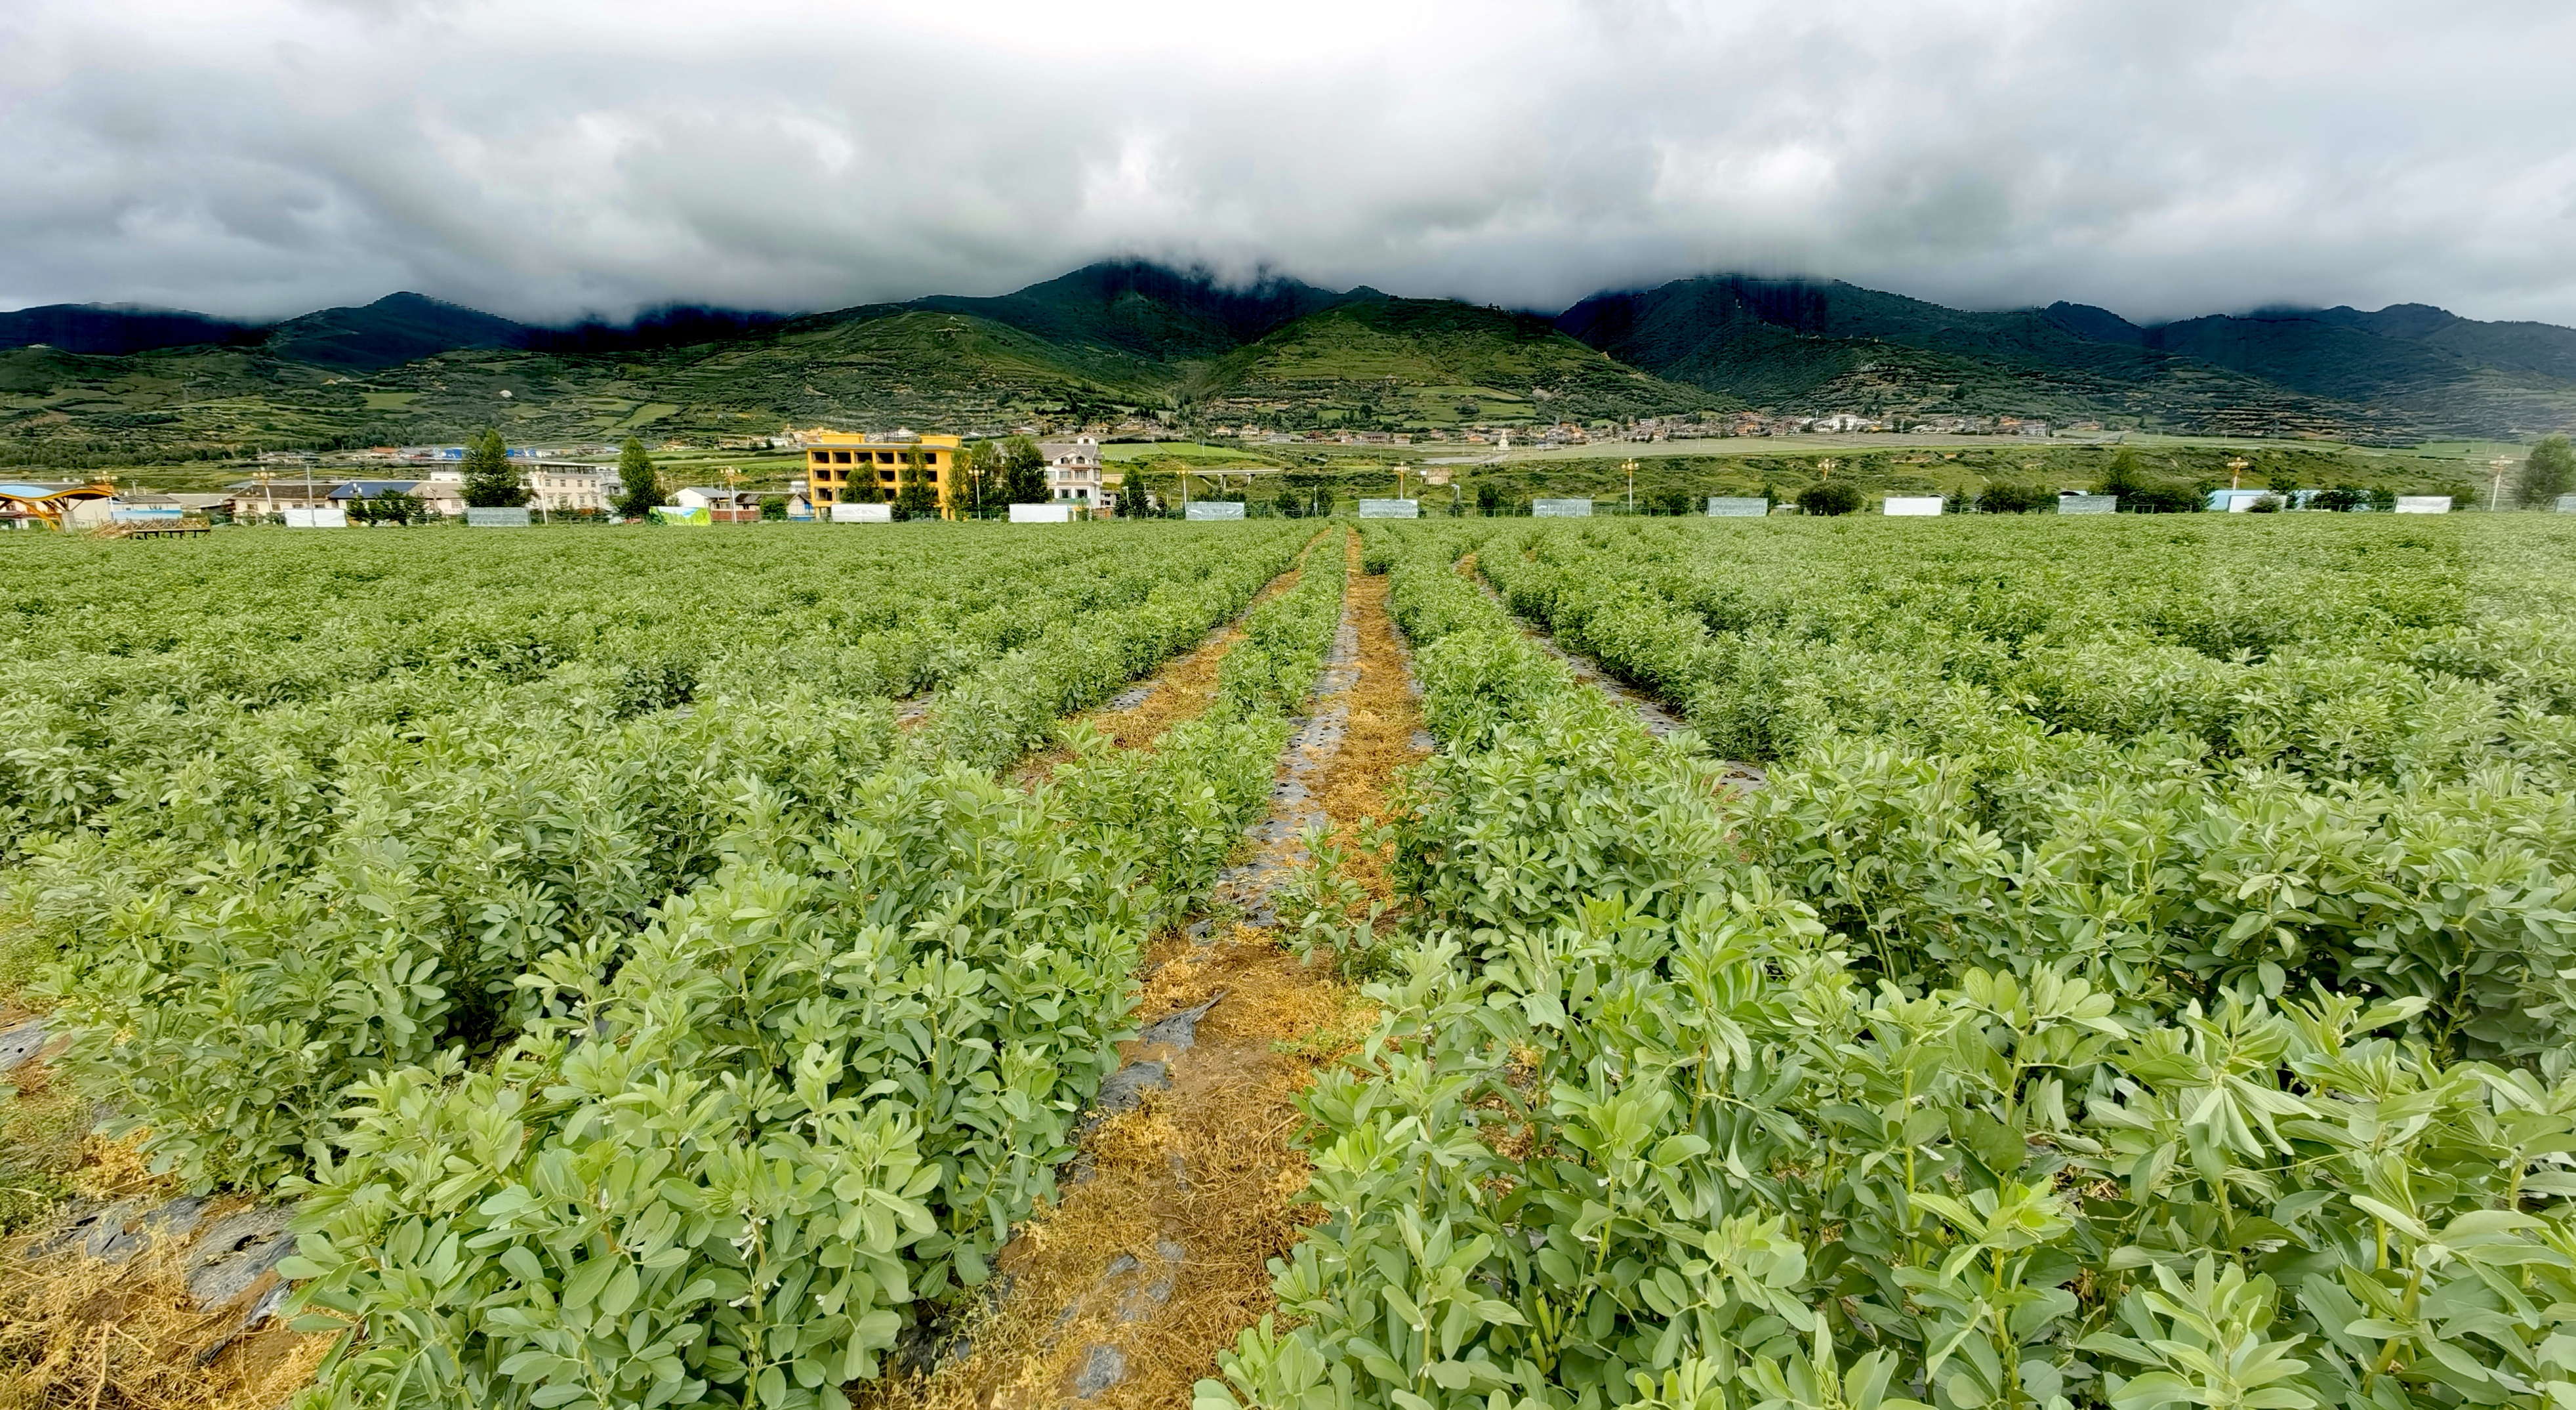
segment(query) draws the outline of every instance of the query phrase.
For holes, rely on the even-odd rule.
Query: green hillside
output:
[[[661,352],[567,357],[512,348],[464,348],[366,372],[292,362],[265,348],[173,348],[124,357],[84,357],[35,347],[0,351],[0,457],[15,463],[84,466],[229,454],[272,447],[318,448],[451,441],[488,424],[520,443],[595,441],[631,433],[692,437],[763,436],[790,426],[962,425],[989,431],[1038,420],[1079,418],[1167,405],[1177,375],[1158,364],[1094,349],[1062,348],[991,320],[903,310],[867,318],[807,321],[762,335]]]
[[[670,350],[578,356],[490,346],[453,350],[374,370],[318,367],[280,357],[273,347],[167,349],[120,358],[83,357],[30,347],[0,352],[0,456],[19,464],[114,464],[282,447],[329,448],[455,440],[488,423],[518,443],[597,441],[633,433],[689,438],[768,435],[789,426],[945,426],[989,433],[1024,424],[1069,424],[1154,416],[1397,429],[1474,422],[1589,420],[1724,407],[1737,403],[1624,366],[1558,333],[1543,319],[1448,303],[1374,297],[1313,313],[1216,359],[1159,359],[1117,347],[1109,329],[1056,308],[1066,337],[1056,342],[987,316],[912,306],[877,306],[792,321],[720,342]],[[1127,290],[1104,307],[1197,352],[1223,333],[1224,323]],[[1035,320],[1029,304],[1004,311]],[[1259,311],[1226,311],[1257,323]]]
[[[1552,318],[1266,277],[1245,286],[1132,260],[1102,263],[998,297],[938,296],[793,317],[674,305],[624,324],[543,329],[409,293],[257,327],[171,310],[59,305],[0,316],[0,464],[61,470],[235,458],[254,450],[454,441],[488,424],[518,443],[593,443],[635,433],[709,443],[803,427],[941,427],[972,432],[1130,422],[1403,431],[1730,410],[1913,417],[2019,415],[2176,434],[2347,439],[2386,444],[2447,435],[2525,437],[2576,426],[2576,330],[2531,323],[2480,323],[2425,306],[2263,312],[2144,327],[2082,304],[2003,312],[1964,311],[1842,283],[1716,276],[1597,296]],[[50,336],[96,352],[40,345]]]
[[[1161,363],[1114,350],[1054,343],[990,319],[955,313],[908,310],[862,320],[795,322],[774,335],[618,362],[631,375],[648,379],[661,397],[690,409],[682,424],[753,408],[798,425],[955,424],[998,427],[1044,417],[1067,417],[1166,404],[1177,376]]]
[[[2535,432],[2576,428],[2576,332],[2539,325],[2479,325],[2434,309],[2420,309],[2425,318],[2396,318],[2339,309],[2192,319],[2144,331],[2149,346],[2257,377],[2306,394],[2387,409],[2416,430],[2443,433]]]
[[[1824,413],[2036,416],[2058,421],[2097,419],[2148,429],[2284,435],[2352,434],[2385,437],[2403,433],[2404,421],[2370,406],[2289,389],[2204,360],[2086,334],[2078,319],[2053,316],[2057,311],[1969,312],[1835,282],[1713,277],[1678,281],[1650,291],[1598,295],[1568,310],[1556,323],[1587,344],[1659,375],[1747,399],[1766,408]]]
[[[1211,421],[1249,420],[1285,427],[1345,425],[1396,429],[1466,422],[1588,420],[1730,408],[1742,402],[1629,367],[1562,334],[1545,318],[1443,301],[1381,298],[1337,307],[1299,320],[1217,362],[1189,385],[1193,412]]]
[[[1288,279],[1267,276],[1242,289],[1225,286],[1204,270],[1177,271],[1138,261],[1100,263],[995,299],[932,295],[901,307],[968,314],[1002,323],[1055,344],[1108,350],[1174,364],[1216,359],[1299,318],[1345,303],[1384,297],[1366,287],[1338,294]]]
[[[1747,398],[1766,407],[1814,412],[2020,414],[2205,434],[2339,435],[2392,441],[2439,434],[2527,434],[2576,428],[2576,331],[2537,324],[2482,324],[2417,304],[2367,313],[2344,309],[2211,317],[2143,329],[2099,308],[2060,303],[2043,310],[1964,311],[1842,283],[1724,276],[1681,280],[1651,290],[1598,294],[1559,315],[1558,325],[1587,344],[1664,377]]]
[[[269,332],[264,348],[280,360],[346,369],[370,370],[394,366],[452,350],[509,348],[522,345],[528,330],[523,324],[413,293],[397,293],[364,306],[326,309],[283,322]]]

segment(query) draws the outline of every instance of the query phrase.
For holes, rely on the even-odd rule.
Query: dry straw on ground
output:
[[[273,1410],[309,1381],[331,1338],[293,1333],[274,1319],[254,1332],[241,1333],[238,1306],[205,1313],[193,1305],[176,1262],[165,1253],[147,1253],[131,1263],[111,1264],[72,1252],[31,1261],[14,1255],[0,1263],[0,1410]]]
[[[1203,1016],[1190,1051],[1133,1050],[1127,1056],[1168,1061],[1172,1085],[1135,1111],[1105,1121],[1085,1143],[1088,1172],[1022,1230],[996,1263],[1008,1293],[966,1332],[971,1351],[937,1375],[895,1377],[867,1391],[871,1404],[938,1410],[1050,1410],[1074,1402],[1073,1381],[1096,1346],[1115,1346],[1124,1366],[1118,1382],[1078,1403],[1106,1410],[1187,1405],[1192,1381],[1217,1374],[1216,1356],[1275,1306],[1268,1265],[1300,1240],[1313,1212],[1296,1201],[1308,1178],[1297,1095],[1368,1030],[1374,1016],[1322,959],[1304,964],[1267,930],[1234,924],[1206,945],[1174,933],[1158,942],[1144,969],[1137,1012],[1149,1021],[1222,997]],[[1421,756],[1402,648],[1385,613],[1385,581],[1363,576],[1352,563],[1351,606],[1361,645],[1347,731],[1317,793],[1333,830],[1373,896],[1387,895],[1383,859],[1356,846],[1364,826],[1382,813],[1395,773]],[[1356,560],[1356,540],[1341,545]]]

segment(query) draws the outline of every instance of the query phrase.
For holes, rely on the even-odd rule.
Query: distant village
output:
[[[1021,435],[1037,442],[1045,464],[1048,502],[1089,518],[1115,512],[1118,481],[1105,471],[1101,443],[1206,440],[1267,447],[1328,446],[1442,449],[1467,462],[1522,451],[1704,439],[1836,434],[1942,434],[2034,437],[2101,432],[2097,421],[2055,427],[2043,420],[2005,416],[1895,416],[1746,413],[1533,424],[1498,423],[1411,431],[1270,428],[1251,421],[1183,428],[1161,419],[1094,424],[1067,435],[1027,425],[971,433],[977,438]],[[290,523],[369,521],[376,505],[399,499],[406,514],[451,519],[467,517],[463,445],[417,445],[334,452],[271,451],[256,456],[258,470],[216,492],[166,494],[58,481],[0,484],[0,528],[146,525],[167,520]],[[802,451],[810,461],[807,473],[784,486],[682,485],[667,491],[667,506],[705,522],[824,518],[854,500],[844,466],[857,446],[875,463],[891,500],[896,461],[920,449],[934,488],[946,485],[943,460],[954,460],[966,438],[899,431],[868,435],[818,428],[720,440],[709,448],[668,442],[665,453]],[[626,494],[608,444],[509,449],[533,517],[580,520],[613,518]]]
[[[1416,444],[1489,445],[1500,448],[1551,449],[1588,444],[1799,435],[1878,433],[2049,436],[2055,433],[2047,421],[2006,416],[1865,416],[1853,414],[1798,415],[1745,412],[1714,419],[1703,417],[1651,417],[1589,423],[1563,422],[1538,426],[1489,425],[1411,433],[1320,429],[1297,432],[1269,430],[1252,423],[1213,426],[1203,433],[1251,444],[1292,445],[1308,443],[1403,446]],[[2083,422],[2063,428],[2068,433],[2100,432],[2100,422]]]
[[[399,502],[401,518],[468,519],[464,445],[385,447],[345,453],[269,452],[256,457],[261,469],[217,492],[163,493],[89,481],[0,481],[0,529],[43,527],[86,530],[123,526],[142,531],[185,522],[278,523],[305,527],[381,521],[385,507]],[[726,448],[765,451],[804,449],[810,469],[783,488],[731,483],[669,487],[660,507],[690,522],[751,522],[767,516],[801,520],[829,517],[834,506],[893,500],[900,461],[917,463],[934,498],[947,509],[949,483],[964,449],[963,437],[900,431],[869,435],[817,430],[756,439]],[[507,449],[524,495],[523,511],[536,520],[604,520],[618,516],[627,491],[608,445]],[[1115,512],[1116,501],[1096,436],[1042,442],[1046,502],[1085,516]],[[855,494],[854,458],[871,468],[862,474],[869,493]],[[380,473],[352,476],[339,473],[352,467]]]

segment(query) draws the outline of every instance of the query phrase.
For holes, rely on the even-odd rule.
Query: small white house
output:
[[[760,511],[758,496],[752,492],[718,487],[693,486],[680,488],[672,494],[670,504],[686,510],[706,509],[712,522],[752,522],[758,519]]]

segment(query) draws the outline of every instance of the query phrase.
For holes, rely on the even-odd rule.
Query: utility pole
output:
[[[1623,462],[1627,480],[1627,511],[1632,517],[1635,511],[1634,488],[1634,478],[1637,462],[1633,457]]]
[[[2496,511],[2500,506],[2501,483],[2505,473],[2512,463],[2508,456],[2500,455],[2490,463],[2494,474],[2491,491],[2490,512]]]

